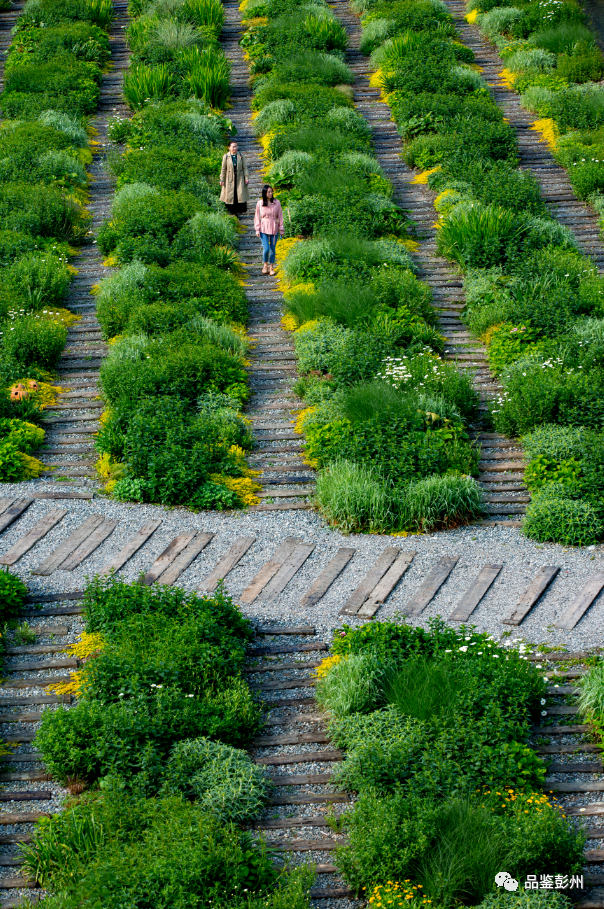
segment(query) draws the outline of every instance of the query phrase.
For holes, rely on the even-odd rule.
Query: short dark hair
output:
[[[273,189],[273,202],[274,200],[274,189],[271,184],[264,184],[262,188],[262,202],[264,206],[268,206],[269,203],[267,194],[269,189]]]
[[[238,140],[236,139],[231,139],[229,142],[229,147],[233,144],[238,144]]]

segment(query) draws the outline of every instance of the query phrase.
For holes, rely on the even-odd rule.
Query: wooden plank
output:
[[[314,606],[327,592],[330,587],[342,572],[355,553],[357,549],[349,548],[340,548],[335,556],[326,566],[302,599],[300,605],[304,607],[307,606]]]
[[[181,534],[174,538],[162,553],[160,554],[144,577],[143,583],[149,585],[155,582],[168,567],[173,560],[184,550],[195,537],[195,533]]]
[[[104,520],[77,548],[59,567],[61,571],[72,571],[77,567],[108,538],[120,522],[116,520]]]
[[[214,533],[198,533],[188,546],[175,558],[171,564],[160,576],[159,581],[162,585],[173,585],[180,576],[191,564],[203,549],[208,545],[215,535]]]
[[[62,543],[56,548],[38,568],[34,569],[33,574],[47,576],[53,573],[78,547],[98,526],[104,522],[104,517],[101,515],[92,515],[82,524]]]
[[[260,570],[253,580],[243,592],[238,600],[243,603],[251,603],[260,593],[266,585],[270,582],[297,545],[302,543],[302,540],[294,537],[287,537],[271,558]]]
[[[587,583],[556,624],[556,627],[567,630],[572,630],[595,600],[604,586],[604,570],[598,570],[592,574]]]
[[[340,611],[340,614],[349,615],[356,615],[363,604],[385,574],[397,558],[400,553],[400,549],[393,547],[386,547],[374,564],[370,569],[365,577],[353,592],[345,604]]]
[[[417,592],[412,598],[404,607],[402,611],[402,615],[418,615],[424,610],[434,597],[440,588],[445,582],[458,561],[459,557],[444,557],[439,560]]]
[[[282,626],[259,626],[255,629],[257,634],[268,635],[312,635],[316,634],[316,627],[307,625],[293,626],[284,625]],[[318,649],[325,649],[323,645],[320,648],[316,645],[293,645],[295,650]],[[286,652],[285,649],[276,650],[271,648],[270,652]],[[269,651],[263,648],[263,652],[269,652]],[[278,645],[282,649],[284,645]]]
[[[255,536],[243,537],[237,538],[227,553],[223,556],[210,574],[199,585],[198,590],[204,592],[213,592],[221,579],[222,581],[227,575],[241,560],[246,553],[256,540]]]
[[[558,566],[543,566],[539,571],[519,600],[514,612],[508,618],[503,620],[503,624],[507,624],[516,626],[521,623],[557,575],[560,569]]]
[[[0,497],[0,515],[4,514],[4,512],[17,500],[13,497]]]
[[[47,513],[42,520],[37,523],[26,535],[21,538],[2,556],[0,556],[0,564],[9,565],[13,565],[53,528],[67,513],[67,509],[55,509]]]
[[[7,814],[0,814],[0,825],[9,825],[23,823],[31,823],[36,821],[43,817],[51,816],[49,812],[36,811],[34,812],[22,812]],[[22,886],[22,884],[18,884],[17,886]]]
[[[310,555],[315,550],[315,544],[308,544],[302,543],[297,545],[273,577],[269,584],[267,585],[258,597],[259,601],[269,601],[277,597],[285,588]]]
[[[343,755],[341,751],[334,750],[330,751],[305,752],[294,754],[284,754],[253,758],[253,762],[257,764],[268,765],[281,765],[301,763],[307,763],[337,761],[343,760]]]
[[[57,602],[70,601],[83,599],[84,595],[84,591],[72,591],[58,594],[36,594],[28,595],[25,600],[26,604],[54,603]]]
[[[4,531],[7,527],[17,519],[31,505],[34,500],[33,498],[17,498],[0,516],[0,532]]]
[[[368,597],[357,613],[359,617],[369,618],[373,616],[384,602],[395,587],[410,565],[417,551],[410,551],[408,552],[401,552],[395,561],[382,578]]]
[[[465,622],[470,616],[487,592],[499,574],[503,566],[502,564],[495,564],[485,566],[481,569],[478,575],[464,594],[453,612],[449,617],[449,621],[461,622]]]
[[[99,576],[105,576],[113,572],[119,571],[123,566],[144,544],[161,524],[162,520],[154,520],[145,524],[125,545],[115,557],[99,572]]]

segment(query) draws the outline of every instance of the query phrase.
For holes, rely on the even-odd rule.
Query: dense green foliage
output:
[[[337,783],[359,794],[353,808],[345,814],[342,824],[351,845],[337,851],[337,863],[353,887],[379,895],[379,889],[397,882],[413,896],[412,887],[422,887],[422,897],[445,909],[458,905],[497,905],[495,874],[504,869],[520,882],[537,867],[547,874],[574,874],[582,870],[584,837],[541,792],[546,767],[526,741],[545,701],[546,681],[534,664],[515,648],[497,645],[489,636],[464,628],[455,631],[437,619],[428,630],[394,623],[376,623],[355,629],[346,626],[334,636],[333,655],[319,671],[318,701],[331,714],[330,731],[334,742],[345,750],[345,759],[336,775]]]
[[[112,121],[111,136],[125,147],[109,160],[118,184],[111,215],[100,230],[98,241],[107,263],[121,268],[101,283],[97,299],[99,320],[106,338],[115,339],[101,372],[102,389],[109,409],[96,445],[102,456],[100,468],[109,492],[119,499],[218,509],[237,507],[254,501],[253,486],[243,453],[251,446],[251,435],[239,412],[248,395],[245,365],[247,307],[235,248],[238,234],[237,220],[227,215],[218,199],[217,175],[231,123],[218,112],[228,99],[229,67],[217,41],[225,15],[219,0],[184,0],[169,7],[135,3],[127,35],[134,60],[123,85],[126,98],[135,113],[131,119]]]
[[[457,41],[451,15],[443,5],[395,0],[369,0],[356,6],[363,12],[363,47],[379,70],[383,89],[405,143],[408,164],[426,171],[424,178],[438,194],[434,204],[439,214],[438,249],[464,272],[466,303],[464,318],[472,332],[486,343],[490,365],[503,389],[491,407],[495,430],[512,437],[559,426],[600,433],[604,427],[600,390],[604,380],[601,351],[604,319],[604,280],[580,251],[572,234],[547,213],[535,177],[518,169],[516,138],[479,75],[471,67],[474,55]],[[571,175],[584,199],[597,190],[604,168],[597,149],[598,124],[584,113],[602,107],[603,87],[593,84],[604,73],[604,60],[584,22],[584,15],[571,0],[550,4],[524,0],[512,6],[485,0],[473,0],[471,18],[499,48],[507,65],[503,77],[522,93],[524,104],[544,118],[537,125],[551,142],[562,131],[555,153],[569,164]],[[524,530],[531,538],[583,545],[602,538],[604,530],[600,484],[582,483],[583,467],[573,480],[563,464],[540,449],[536,436],[530,447],[529,478],[537,470],[541,488],[528,509]]]
[[[266,774],[240,747],[262,726],[260,711],[241,673],[253,628],[222,590],[208,598],[176,588],[128,584],[113,577],[91,581],[84,594],[85,632],[77,646],[84,663],[76,675],[78,703],[45,712],[36,741],[48,770],[73,788],[89,790],[59,813],[41,821],[24,853],[29,874],[51,891],[47,901],[55,909],[73,909],[77,906],[104,907],[221,909],[307,909],[311,872],[279,873],[263,841],[237,826],[253,819],[263,807],[272,785]]]
[[[27,587],[18,577],[10,573],[6,567],[0,571],[0,625],[17,618],[25,602],[27,594]]]
[[[89,217],[84,207],[89,179],[85,167],[92,159],[85,116],[94,112],[97,106],[102,68],[109,58],[108,28],[113,15],[109,0],[80,0],[68,4],[55,0],[29,0],[17,22],[5,66],[4,90],[0,96],[3,117],[0,139],[0,377],[0,482],[13,482],[38,476],[43,465],[30,455],[43,442],[43,430],[33,435],[31,423],[39,422],[44,396],[32,393],[24,380],[48,379],[64,348],[70,315],[62,306],[74,269],[67,264],[74,245],[80,243],[88,233]],[[11,387],[22,384],[26,395],[10,396]]]
[[[162,785],[164,761],[176,742],[203,736],[234,744],[246,741],[259,727],[259,712],[240,674],[247,642],[252,636],[251,626],[223,593],[203,599],[174,588],[152,588],[111,579],[93,581],[85,591],[86,633],[97,635],[98,647],[86,661],[77,685],[82,696],[74,708],[45,712],[37,741],[47,766],[59,779],[76,778],[93,781],[115,773],[124,779],[131,790],[154,793]]]
[[[351,104],[347,86],[354,78],[342,59],[348,38],[326,3],[315,3],[311,11],[288,0],[255,0],[244,7],[249,26],[241,42],[251,59],[257,115],[253,123],[264,147],[268,178],[279,195],[285,212],[285,241],[277,247],[287,311],[286,324],[292,331],[302,378],[297,389],[309,405],[298,426],[306,436],[308,461],[321,470],[316,498],[326,519],[347,531],[430,530],[466,522],[481,512],[480,492],[473,478],[478,460],[464,427],[476,414],[477,398],[470,382],[441,360],[444,340],[436,329],[429,288],[416,277],[409,250],[414,248],[405,214],[393,200],[393,189],[372,152],[370,126]]]
[[[310,873],[306,869],[280,878],[262,841],[205,810],[203,804],[190,803],[177,796],[137,799],[115,785],[85,797],[61,813],[38,823],[32,846],[26,848],[26,865],[31,875],[54,893],[46,898],[52,909],[73,909],[77,907],[119,909],[126,905],[135,909],[145,909],[151,905],[157,909],[265,909],[307,909]]]

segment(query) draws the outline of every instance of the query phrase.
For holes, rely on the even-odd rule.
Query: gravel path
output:
[[[207,512],[194,514],[182,509],[122,504],[101,498],[60,503],[37,499],[23,516],[0,535],[0,555],[5,552],[50,510],[64,503],[69,513],[11,569],[27,582],[32,592],[55,593],[81,589],[144,523],[156,518],[163,524],[119,574],[131,581],[150,566],[177,533],[206,530],[217,535],[177,581],[187,589],[195,589],[239,536],[256,536],[256,541],[227,579],[226,587],[236,599],[285,538],[292,535],[317,547],[278,598],[270,603],[256,601],[244,607],[246,614],[261,620],[314,623],[324,637],[341,624],[339,609],[387,545],[417,552],[411,566],[376,617],[382,619],[397,615],[439,559],[445,556],[458,557],[457,565],[430,605],[412,623],[425,625],[432,616],[449,616],[481,567],[487,564],[503,564],[500,575],[471,617],[471,621],[497,638],[510,629],[502,623],[541,566],[558,565],[562,571],[513,637],[577,649],[600,646],[604,605],[599,597],[571,633],[552,627],[593,572],[604,569],[604,547],[589,550],[568,549],[556,544],[534,544],[513,528],[472,526],[441,533],[403,537],[380,535],[344,535],[329,528],[317,513],[309,511],[226,513]],[[58,571],[48,577],[33,576],[32,571],[92,513],[120,521],[112,535],[73,572]],[[351,562],[317,606],[301,608],[299,602],[316,577],[341,546],[358,550]],[[4,495],[32,495],[32,483],[3,487]],[[348,619],[353,625],[360,620]]]

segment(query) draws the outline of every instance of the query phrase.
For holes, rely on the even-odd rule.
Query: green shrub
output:
[[[519,889],[515,892],[510,892],[502,888],[496,892],[487,895],[480,905],[480,909],[551,909],[570,909],[571,903],[568,897],[559,891],[553,890],[533,890]]]
[[[604,534],[604,523],[599,512],[590,502],[573,499],[563,483],[546,483],[538,492],[533,493],[532,500],[528,506],[522,528],[525,535],[540,542],[552,541],[574,546],[592,545],[599,541]]]
[[[253,819],[262,807],[270,785],[264,771],[255,765],[246,753],[227,745],[201,738],[179,742],[174,747],[166,765],[162,792],[176,795],[181,792],[190,799],[194,799],[201,808],[224,821],[235,821],[240,823]]]
[[[271,907],[284,905],[272,901],[270,895],[278,876],[263,842],[254,840],[251,834],[211,816],[198,807],[175,797],[164,799],[132,799],[119,789],[115,792],[96,793],[67,812],[54,816],[38,828],[34,845],[29,850],[28,867],[34,875],[52,887],[56,895],[48,898],[53,909],[69,909],[77,905],[91,908],[100,903],[108,909],[126,905],[139,909],[151,901],[158,909],[185,909],[192,906],[205,907],[222,901],[236,909],[247,909],[247,892],[263,899]],[[303,906],[298,899],[294,906]]]
[[[438,232],[437,243],[439,252],[457,263],[464,268],[488,268],[502,264],[515,251],[525,232],[525,228],[512,211],[494,206],[474,206],[468,207],[459,205],[443,221]]]
[[[30,315],[11,320],[5,327],[3,339],[3,346],[6,355],[12,358],[24,368],[36,365],[48,368],[54,366],[60,357],[67,337],[67,330],[63,324],[43,315]]]
[[[223,53],[212,48],[207,48],[197,54],[186,77],[187,94],[204,101],[209,105],[217,109],[225,108],[230,92],[229,80],[230,76],[230,65]]]
[[[33,194],[31,186],[25,183],[14,183],[0,186],[0,215],[5,230],[15,230],[46,237],[69,241],[79,236],[85,223],[81,207],[56,188],[38,186]]]
[[[91,781],[110,776],[121,779],[120,785],[140,795],[157,793],[165,778],[167,788],[193,798],[212,800],[206,791],[222,786],[221,794],[215,791],[215,805],[222,798],[222,816],[250,813],[267,788],[248,758],[200,740],[175,749],[175,743],[205,737],[231,744],[246,742],[261,725],[259,709],[240,674],[253,628],[222,591],[206,599],[173,587],[153,588],[112,578],[95,579],[85,590],[86,632],[99,635],[98,650],[86,661],[79,678],[80,698],[75,708],[48,712],[37,738],[47,766],[62,779],[77,778]]]
[[[429,476],[411,483],[405,490],[401,508],[400,524],[406,528],[430,533],[436,529],[453,527],[467,522],[479,516],[483,510],[480,487],[475,480],[467,476]]]
[[[383,531],[392,525],[393,517],[390,506],[388,488],[369,466],[341,459],[330,463],[326,470],[319,473],[317,480],[316,497],[322,513],[329,523],[340,528],[344,533],[368,531]]]
[[[174,93],[174,76],[167,65],[161,65],[153,67],[139,66],[131,67],[124,76],[123,93],[130,108],[134,110],[141,108],[147,100],[162,100],[169,97]]]
[[[600,80],[604,72],[604,58],[600,49],[593,44],[593,39],[590,35],[590,40],[577,45],[570,54],[564,53],[558,57],[556,73],[562,78],[574,83],[592,83]]]
[[[12,574],[6,568],[0,571],[0,622],[4,623],[17,618],[25,602],[27,595],[27,587],[18,577]]]

